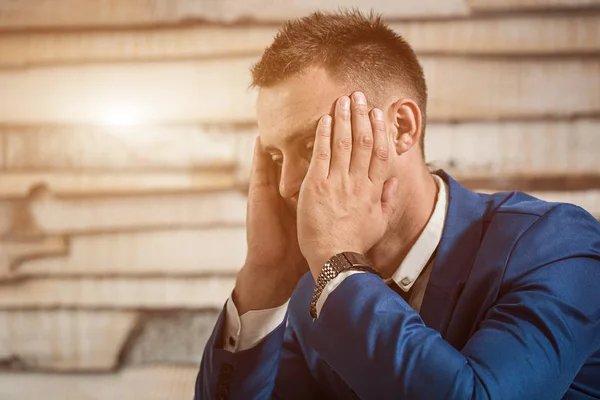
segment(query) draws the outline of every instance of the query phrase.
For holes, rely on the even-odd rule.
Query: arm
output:
[[[515,399],[550,399],[562,396],[589,355],[600,346],[600,299],[597,288],[600,277],[600,227],[588,215],[572,206],[559,206],[539,220],[518,242],[507,265],[507,282],[500,298],[462,350],[458,351],[442,339],[438,332],[426,327],[416,312],[390,291],[380,279],[370,273],[350,276],[328,298],[315,325],[312,344],[319,354],[363,398],[458,399],[483,399],[492,398]],[[364,371],[377,371],[366,376]]]
[[[263,149],[257,138],[249,187],[247,221],[246,225],[248,250],[245,264],[238,274],[232,299],[235,304],[235,312],[242,316],[239,327],[243,329],[245,315],[249,312],[280,307],[288,301],[299,280],[307,270],[306,262],[300,252],[297,241],[295,220],[278,191],[277,171],[269,155]],[[229,317],[230,322],[236,319],[224,309],[205,348],[195,388],[195,399],[227,398],[232,399],[268,399],[275,386],[275,378],[280,383],[274,393],[290,398],[314,389],[311,378],[293,334],[286,332],[286,318],[271,332],[267,329],[259,329],[262,340],[238,341],[237,346],[251,347],[235,353],[225,350],[224,334],[236,330],[232,322],[228,328],[224,326]]]
[[[501,295],[468,343],[459,351],[443,340],[437,331],[427,328],[417,314],[372,274],[358,274],[348,277],[329,295],[311,332],[309,343],[320,355],[361,398],[457,399],[498,397],[519,399],[552,398],[563,394],[586,359],[600,344],[600,298],[596,286],[600,278],[600,229],[591,216],[572,206],[558,206],[542,217],[520,238],[507,261]],[[335,125],[328,116],[321,119],[317,128],[312,159],[299,194],[297,223],[300,248],[316,281],[326,260],[334,254],[347,251],[363,254],[382,238],[398,204],[393,201],[397,192],[399,167],[394,168],[391,160],[413,150],[421,134],[419,108],[409,99],[397,100],[394,117],[407,121],[399,126],[390,117],[386,126],[381,110],[373,109],[369,116],[364,96],[356,92],[351,105],[346,97],[340,98],[335,109]],[[393,134],[394,146],[390,146],[389,131]]]
[[[278,307],[256,310],[251,310],[240,316],[231,296],[227,301],[225,308],[225,318],[222,331],[223,331],[222,337],[223,349],[232,352],[238,352],[249,349],[255,346],[285,321],[289,301]]]
[[[223,348],[223,327],[226,316],[226,309],[224,308],[206,345],[195,387],[195,400],[227,398],[232,399],[262,399],[269,398],[273,387],[278,368],[278,362],[282,347],[285,325],[285,321],[268,335],[256,346],[250,349],[236,353],[229,352]]]
[[[195,400],[221,398],[250,400],[255,399],[307,399],[319,397],[318,387],[311,375],[305,362],[292,327],[286,327],[287,318],[254,347],[235,353],[227,351],[222,348],[223,327],[226,310],[224,309],[219,318],[205,349],[195,387]]]

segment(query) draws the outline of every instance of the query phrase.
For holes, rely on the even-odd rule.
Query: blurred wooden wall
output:
[[[600,0],[439,0],[306,2],[175,0],[0,0],[0,399],[190,399],[203,346],[245,256],[245,193],[255,128],[254,92],[248,91],[250,63],[258,59],[282,20],[303,15],[319,7],[356,6],[384,13],[391,26],[411,42],[422,59],[430,89],[427,158],[475,190],[525,190],[548,200],[575,202],[600,218]]]

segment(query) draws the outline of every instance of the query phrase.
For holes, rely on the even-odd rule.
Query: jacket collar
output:
[[[444,229],[425,294],[420,312],[422,318],[426,325],[437,330],[444,336],[453,310],[472,267],[480,244],[483,230],[483,219],[485,211],[485,204],[480,196],[464,187],[443,171],[439,170],[435,172],[448,184],[449,196],[448,212]]]

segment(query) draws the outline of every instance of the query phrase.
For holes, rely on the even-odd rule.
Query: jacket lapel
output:
[[[437,330],[444,336],[453,310],[474,262],[482,236],[485,205],[481,197],[477,194],[465,188],[441,170],[436,172],[448,185],[449,191],[449,204],[444,229],[423,301],[420,314],[426,325]]]

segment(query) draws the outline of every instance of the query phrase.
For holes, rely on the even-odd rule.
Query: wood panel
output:
[[[46,400],[83,400],[132,399],[155,400],[176,400],[192,398],[198,367],[159,365],[155,366],[128,368],[115,373],[105,374],[68,374],[62,375],[40,374],[27,374],[11,372],[0,374],[0,399],[38,400],[42,398]]]
[[[433,124],[428,126],[425,138],[425,144],[427,160],[451,174],[463,177],[522,175],[536,175],[600,173],[600,158],[597,153],[600,148],[600,120],[583,120],[574,121],[473,123],[449,125],[443,124]]]
[[[173,168],[198,169],[210,167],[232,167],[235,162],[235,137],[220,131],[216,132],[209,127],[176,126],[137,126],[133,127],[111,126],[42,126],[0,127],[0,135],[4,136],[6,156],[5,168],[11,170],[100,169],[104,171],[115,169],[157,169],[164,170]]]
[[[227,277],[187,278],[155,278],[149,279],[133,278],[87,279],[37,279],[23,280],[0,286],[0,309],[10,310],[21,309],[50,309],[58,307],[64,308],[93,309],[103,308],[108,309],[199,309],[214,308],[221,309],[234,287],[234,277]]]
[[[53,172],[9,173],[0,173],[0,198],[24,198],[35,188],[45,187],[53,194],[59,196],[77,196],[149,194],[157,192],[196,192],[231,189],[236,187],[236,176],[235,171],[223,170],[213,170],[209,171],[167,172],[130,173],[126,172],[89,173]]]
[[[5,139],[1,134],[0,136],[0,170],[4,169],[5,163]],[[1,56],[1,50],[0,52],[0,58]]]
[[[12,225],[14,210],[14,206],[12,202],[6,201],[0,201],[0,238],[9,231]]]
[[[588,12],[587,13],[558,15],[551,14],[542,16],[536,15],[504,15],[492,18],[473,18],[457,20],[432,21],[391,24],[392,28],[405,37],[419,54],[440,54],[491,55],[519,55],[533,57],[538,55],[581,54],[597,53],[600,46],[600,14]]]
[[[156,29],[37,32],[28,31],[3,34],[0,38],[0,68],[12,68],[51,64],[159,60],[260,55],[271,42],[278,28],[267,26],[236,26],[220,27],[197,25]],[[590,13],[577,15],[548,15],[543,18],[528,15],[487,18],[390,23],[390,27],[402,35],[413,47],[418,54],[520,54],[533,55],[595,53],[600,49],[600,14]]]
[[[214,329],[221,310],[207,310],[205,311],[171,311],[160,313],[153,313],[144,319],[134,340],[130,342],[127,351],[122,354],[122,366],[141,365],[151,365],[169,363],[181,365],[185,364],[197,367],[202,357],[207,342]]]
[[[48,311],[0,311],[0,362],[8,362],[26,369],[47,369],[63,371],[108,371],[118,366],[118,357],[127,338],[137,322],[137,314],[132,312],[80,311],[52,310]]]
[[[4,203],[9,204],[9,211],[7,214],[8,219],[5,223],[6,228],[5,232],[6,236],[12,239],[19,239],[30,240],[44,238],[32,217],[27,200],[23,199],[16,199],[18,200],[7,201]]]
[[[13,268],[14,274],[19,276],[42,275],[124,276],[161,275],[204,275],[208,273],[233,274],[239,270],[245,261],[246,251],[246,238],[245,227],[236,228],[184,229],[169,231],[125,232],[106,234],[75,236],[70,238],[69,253],[61,257],[37,259],[21,263],[17,268]]]
[[[197,194],[193,193],[150,195],[134,197],[101,197],[57,198],[50,196],[37,197],[30,202],[31,215],[42,233],[55,235],[79,233],[89,233],[122,230],[140,230],[225,225],[234,225],[243,226],[245,222],[246,206],[246,197],[241,191],[203,193]]]
[[[203,20],[217,22],[229,22],[243,20],[252,20],[266,22],[278,22],[285,19],[299,17],[315,10],[332,10],[355,7],[367,11],[374,9],[390,18],[425,17],[435,17],[466,14],[467,8],[464,0],[410,0],[397,3],[381,0],[340,0],[334,3],[312,0],[297,2],[279,2],[268,0],[248,0],[244,1],[228,0],[215,1],[207,0],[188,1],[184,0],[63,0],[58,2],[51,0],[21,0],[0,3],[0,29],[18,29],[28,27],[123,26],[170,24],[195,20]]]
[[[238,167],[236,175],[237,180],[244,186],[248,185],[252,166],[254,145],[258,132],[253,134],[243,135],[237,135],[236,148],[236,155]]]
[[[553,118],[583,114],[597,114],[600,109],[600,60],[589,60],[555,59],[542,61],[533,59],[523,60],[508,59],[504,60],[488,59],[481,60],[450,58],[444,60],[425,58],[423,64],[430,91],[428,110],[430,120],[465,120],[469,119],[492,120],[519,118],[549,117]]]
[[[122,119],[136,119],[141,123],[240,123],[252,123],[255,119],[254,101],[257,92],[246,90],[250,80],[248,69],[254,58],[184,62],[146,63],[119,65],[99,65],[35,68],[25,71],[4,71],[0,73],[0,91],[5,94],[0,99],[0,122],[20,124],[65,123],[100,123]],[[569,117],[576,115],[598,114],[600,110],[600,60],[593,58],[579,59],[477,59],[453,57],[423,57],[422,61],[430,88],[430,99],[428,113],[430,121],[491,120],[514,118]]]
[[[38,258],[66,255],[68,249],[68,245],[66,239],[59,237],[50,237],[46,238],[33,238],[29,240],[7,239],[0,238],[0,280],[12,276],[20,263],[29,260],[34,260]]]
[[[591,7],[595,7],[600,5],[600,0],[466,0],[471,10],[476,12],[489,11],[507,11],[530,10],[535,10],[542,11],[552,9],[569,9]]]
[[[0,36],[0,68],[13,68],[49,64],[134,61],[202,58],[207,57],[260,56],[266,46],[270,44],[277,31],[277,27],[267,26],[238,26],[216,27],[200,24],[156,29],[113,30],[71,31],[43,32],[29,31],[6,33]]]
[[[97,65],[41,68],[0,72],[0,121],[11,123],[73,123],[88,124],[137,123],[142,124],[196,122],[245,122],[253,119],[255,92],[247,90],[250,80],[249,67],[254,58],[187,62],[144,63],[120,65]]]

